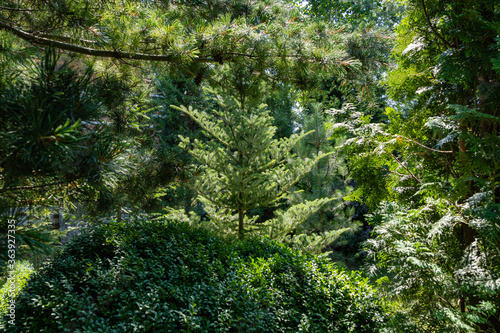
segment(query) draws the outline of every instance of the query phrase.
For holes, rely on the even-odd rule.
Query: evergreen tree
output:
[[[302,121],[302,130],[312,133],[299,142],[296,148],[297,155],[301,158],[311,157],[315,158],[319,157],[322,153],[329,153],[330,155],[320,160],[309,173],[298,182],[296,187],[302,190],[298,192],[296,200],[301,201],[305,198],[309,199],[336,198],[324,206],[313,216],[308,220],[309,224],[308,228],[314,232],[323,232],[331,228],[332,220],[338,220],[335,222],[345,225],[349,225],[350,221],[349,214],[344,214],[344,210],[347,208],[343,202],[343,197],[347,196],[351,189],[347,184],[349,179],[347,167],[344,158],[338,155],[338,150],[335,149],[335,141],[330,140],[331,132],[327,129],[322,107],[318,104],[312,104],[309,110],[303,110],[301,115]]]
[[[131,200],[130,194],[137,193],[137,188],[130,189],[123,185],[130,180],[134,170],[139,170],[140,160],[132,157],[139,151],[139,138],[143,131],[142,122],[147,109],[134,94],[130,86],[111,73],[105,75],[78,61],[71,61],[51,48],[45,53],[33,53],[34,60],[26,60],[3,67],[3,72],[12,79],[0,86],[0,103],[2,110],[0,114],[0,154],[0,213],[2,225],[1,239],[5,240],[7,236],[7,219],[13,219],[19,224],[16,233],[18,244],[27,244],[35,250],[41,249],[47,252],[48,248],[44,244],[50,239],[46,230],[37,236],[38,224],[47,220],[47,215],[61,208],[84,208],[87,215],[95,217],[133,201],[137,206],[143,202],[144,196],[138,200]],[[166,170],[163,177],[172,176],[172,170]],[[144,188],[155,189],[155,187],[140,186]]]
[[[406,311],[402,315],[413,320],[414,330],[433,332],[464,332],[500,330],[499,275],[500,259],[499,208],[499,91],[500,71],[497,65],[499,57],[498,37],[500,9],[496,3],[489,1],[427,1],[409,1],[405,17],[398,29],[398,44],[393,53],[399,65],[389,73],[387,81],[394,108],[386,108],[386,114],[389,121],[385,123],[371,123],[369,118],[346,107],[336,111],[337,124],[333,128],[351,135],[345,147],[350,153],[352,175],[360,185],[358,196],[367,198],[372,207],[383,202],[372,218],[375,238],[369,241],[368,254],[378,265],[371,266],[372,271],[388,270],[393,277],[385,290],[403,305]]]
[[[322,250],[345,238],[356,230],[356,225],[353,221],[354,209],[344,198],[352,192],[352,187],[348,185],[350,178],[344,156],[339,156],[339,150],[335,148],[340,144],[341,140],[331,140],[331,134],[326,125],[325,119],[327,115],[320,104],[314,103],[309,107],[299,111],[299,123],[302,130],[311,134],[300,140],[294,150],[299,158],[317,158],[324,154],[328,155],[318,161],[308,174],[303,177],[294,187],[294,192],[288,197],[291,205],[306,201],[322,199],[330,200],[320,208],[295,230],[298,238],[302,238],[302,242],[307,243],[312,252]],[[342,237],[338,238],[343,232]]]
[[[177,108],[190,116],[202,127],[211,140],[204,142],[183,137],[181,145],[199,162],[203,169],[203,173],[191,183],[191,188],[198,193],[213,219],[232,223],[235,216],[237,218],[238,236],[243,237],[246,225],[250,225],[255,219],[247,216],[248,211],[254,208],[272,206],[280,202],[293,185],[309,171],[325,155],[321,154],[314,159],[293,157],[290,152],[294,147],[306,134],[293,136],[289,138],[275,139],[276,127],[272,126],[272,118],[262,105],[255,107],[248,107],[244,98],[232,98],[224,100],[221,96],[217,97],[220,107],[211,114],[182,106]],[[328,200],[322,199],[301,205],[301,216],[296,216],[293,223],[279,225],[274,221],[269,221],[260,227],[267,227],[272,238],[283,238],[289,232]]]

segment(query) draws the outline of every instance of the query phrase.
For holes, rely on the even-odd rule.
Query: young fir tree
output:
[[[181,137],[181,146],[189,152],[203,167],[203,172],[191,182],[191,188],[196,191],[204,205],[212,221],[221,224],[233,224],[237,218],[238,236],[243,238],[245,231],[255,220],[247,215],[248,211],[255,208],[274,206],[282,200],[293,185],[311,170],[318,161],[326,155],[320,153],[315,159],[305,158],[301,159],[292,155],[291,151],[301,139],[309,133],[278,139],[274,138],[276,129],[272,124],[273,119],[263,105],[256,107],[247,106],[245,99],[229,98],[225,101],[222,97],[217,97],[220,108],[210,114],[182,106],[176,108],[188,115],[201,126],[211,140],[204,142]],[[294,206],[287,213],[277,212],[276,218],[267,221],[259,226],[260,231],[264,230],[271,238],[285,240],[285,236],[330,199],[320,199]]]

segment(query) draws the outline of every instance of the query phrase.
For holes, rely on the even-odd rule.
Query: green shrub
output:
[[[379,297],[359,274],[340,271],[325,259],[301,254],[281,244],[258,238],[251,238],[229,244],[206,231],[175,222],[153,221],[130,221],[100,226],[86,232],[74,240],[51,264],[40,271],[18,299],[16,311],[17,326],[9,326],[7,332],[254,332],[377,332],[384,319]]]
[[[15,264],[13,273],[11,276],[9,271],[7,270],[7,274],[0,289],[0,328],[4,329],[7,323],[12,318],[5,316],[9,313],[11,296],[15,296],[19,294],[25,286],[34,270],[32,265],[26,261],[20,261]]]

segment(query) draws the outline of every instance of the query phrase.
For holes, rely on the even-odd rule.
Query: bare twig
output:
[[[430,151],[440,153],[455,153],[452,151],[447,151],[437,150],[426,146],[418,142],[404,136],[398,135],[393,135],[393,137],[402,138],[413,143],[418,145]]]
[[[402,177],[406,177],[408,176],[407,174],[403,174],[396,171],[388,170],[388,172],[393,173],[397,175]]]
[[[422,183],[422,181],[415,176],[409,169],[408,167],[407,167],[401,162],[399,160],[396,156],[391,153],[390,154],[397,163],[401,166],[416,180],[420,183]]]
[[[425,1],[423,0],[421,0],[421,2],[425,16],[430,26],[430,27],[434,33],[447,47],[452,48],[453,48],[453,45],[446,40],[441,34],[439,34],[437,30],[431,22],[430,18],[428,14],[427,9],[425,5]]]

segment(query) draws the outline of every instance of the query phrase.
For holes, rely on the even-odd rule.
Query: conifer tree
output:
[[[213,110],[211,114],[183,106],[176,108],[189,116],[201,126],[211,140],[206,142],[181,137],[181,146],[189,152],[203,167],[203,173],[191,183],[191,187],[198,193],[212,220],[226,225],[237,220],[239,238],[244,236],[245,227],[256,220],[248,216],[248,211],[255,208],[274,206],[282,200],[293,185],[312,169],[315,164],[326,155],[320,153],[315,159],[305,158],[300,159],[292,155],[291,151],[301,139],[309,133],[278,139],[274,138],[276,129],[272,124],[272,118],[264,105],[255,107],[243,97],[239,98],[231,97],[225,100],[218,95],[217,100],[220,106],[219,110]],[[297,215],[278,213],[277,217],[261,225],[272,238],[284,239],[287,233],[322,206],[329,199],[321,199],[301,204],[293,209]]]
[[[49,253],[51,248],[46,244],[53,241],[44,223],[49,212],[65,207],[65,213],[75,207],[83,208],[86,214],[95,217],[118,208],[125,203],[142,204],[148,199],[144,189],[156,190],[149,181],[138,186],[138,181],[134,182],[135,187],[127,186],[142,167],[143,161],[136,157],[139,153],[139,143],[144,141],[145,131],[142,123],[148,110],[144,97],[136,96],[128,83],[124,83],[112,73],[104,74],[82,62],[72,61],[54,49],[34,54],[34,60],[15,61],[11,56],[11,63],[0,62],[0,70],[5,76],[0,84],[0,210],[0,268],[5,257],[7,246],[7,220],[15,220],[17,224],[16,232],[17,244],[27,245],[36,253]],[[163,167],[161,176],[168,182],[175,169]],[[151,180],[156,173],[148,170],[146,180]],[[17,53],[12,47],[10,53]]]
[[[500,331],[500,289],[498,284],[500,268],[500,241],[498,212],[500,205],[499,125],[500,68],[496,65],[500,55],[498,39],[500,8],[490,1],[427,1],[407,1],[406,15],[397,30],[397,45],[393,52],[398,65],[387,75],[388,93],[395,102],[385,111],[389,121],[384,123],[371,123],[369,118],[346,105],[335,113],[337,123],[332,127],[351,136],[344,147],[350,156],[350,170],[359,185],[357,196],[366,198],[366,204],[380,207],[370,219],[374,229],[367,247],[367,257],[375,262],[370,271],[390,274],[390,282],[382,289],[399,302],[401,308],[406,309],[395,322],[405,331],[448,332],[483,332]],[[403,325],[415,325],[411,330]]]
[[[301,190],[292,201],[310,199],[331,198],[336,197],[329,204],[325,206],[309,219],[307,228],[312,230],[323,231],[331,228],[331,223],[333,219],[342,224],[350,224],[349,214],[344,214],[344,209],[343,198],[351,192],[352,188],[347,185],[349,179],[346,163],[344,158],[338,155],[338,151],[335,147],[336,140],[330,140],[331,133],[326,127],[326,120],[327,118],[322,109],[321,104],[314,103],[306,110],[302,110],[301,120],[303,128],[306,132],[312,131],[311,134],[299,142],[296,148],[297,154],[301,157],[317,157],[324,153],[330,153],[330,156],[319,161],[311,171],[295,186]]]

